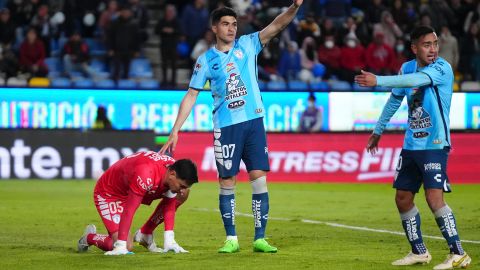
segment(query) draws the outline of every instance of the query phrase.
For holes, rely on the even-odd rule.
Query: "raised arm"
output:
[[[294,0],[292,5],[285,11],[276,17],[268,26],[261,30],[259,34],[260,40],[263,45],[267,44],[270,40],[285,28],[295,17],[300,6],[303,2],[303,0]]]
[[[362,70],[360,75],[355,75],[355,82],[361,86],[368,87],[380,86],[396,88],[407,88],[418,87],[431,84],[432,82],[431,78],[426,74],[422,72],[390,76],[378,76],[372,73],[368,72]]]
[[[161,154],[165,154],[168,150],[168,152],[173,153],[175,149],[178,139],[178,133],[186,119],[187,119],[198,97],[199,91],[191,88],[189,88],[182,101],[180,105],[180,108],[175,122],[167,142],[163,146],[159,152]]]

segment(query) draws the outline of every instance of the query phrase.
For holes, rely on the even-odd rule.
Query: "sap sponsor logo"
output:
[[[413,135],[414,138],[423,138],[429,136],[429,133],[427,132],[415,132]]]
[[[377,154],[373,156],[365,151],[360,152],[356,151],[273,151],[269,151],[270,169],[271,173],[289,173],[293,172],[298,173],[312,173],[335,174],[339,173],[350,174],[355,174],[358,181],[366,181],[393,177],[396,169],[401,148],[379,148]],[[206,147],[204,153],[199,170],[206,172],[207,171],[216,172],[215,156],[213,147]],[[240,169],[246,171],[244,163],[241,163]]]
[[[424,170],[427,171],[440,171],[441,169],[441,164],[439,163],[426,163],[428,164],[424,164]]]
[[[246,102],[243,100],[236,100],[238,101],[234,101],[228,104],[228,108],[233,110],[234,109],[238,109],[244,106]]]

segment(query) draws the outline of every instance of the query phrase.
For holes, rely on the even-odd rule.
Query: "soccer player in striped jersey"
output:
[[[407,238],[411,246],[411,252],[404,258],[394,261],[392,265],[410,265],[418,263],[430,263],[431,257],[423,241],[420,226],[421,222],[419,211],[413,201],[423,183],[427,202],[450,249],[450,253],[444,262],[435,266],[435,270],[467,267],[472,260],[463,249],[459,238],[457,224],[451,208],[445,202],[443,192],[451,192],[449,180],[446,173],[448,156],[451,148],[449,117],[453,88],[454,75],[450,64],[444,59],[438,56],[439,47],[436,33],[430,26],[418,26],[411,33],[411,48],[417,59],[403,63],[399,76],[376,76],[371,73],[362,71],[361,75],[355,76],[355,81],[362,86],[372,87],[377,85],[387,87],[392,87],[392,93],[367,144],[366,150],[374,154],[377,150],[381,135],[387,123],[400,106],[402,100],[406,96],[409,109],[408,120],[408,127],[406,131],[403,148],[401,152],[393,186],[396,190],[395,200]]]
[[[265,252],[272,253],[277,252],[277,248],[269,244],[265,239],[265,230],[267,223],[269,208],[269,199],[266,180],[266,176],[269,169],[268,151],[263,121],[265,110],[263,105],[257,80],[257,56],[266,44],[293,20],[303,0],[294,0],[291,6],[281,13],[267,26],[263,30],[236,38],[237,28],[237,16],[234,10],[225,7],[214,10],[211,15],[212,29],[216,36],[216,44],[198,58],[194,68],[188,91],[182,101],[178,115],[168,140],[159,153],[167,151],[173,152],[177,143],[179,130],[190,113],[199,93],[203,88],[206,82],[210,80],[211,92],[213,97],[214,147],[220,187],[219,194],[219,207],[226,233],[226,240],[219,250],[220,253],[231,253],[239,251],[239,246],[235,226],[235,192],[236,176],[239,171],[240,160],[244,160],[252,188],[252,209],[254,217],[255,236],[252,249],[256,252]]]
[[[198,181],[196,165],[190,160],[184,159],[176,161],[168,156],[149,151],[150,152],[139,152],[124,158],[118,161],[105,171],[98,181],[95,187],[93,197],[97,210],[109,234],[97,234],[95,225],[88,225],[84,234],[78,242],[78,252],[86,252],[91,244],[105,251],[105,255],[120,255],[129,254],[132,248],[132,238],[129,233],[134,214],[141,204],[150,205],[153,200],[161,199],[153,214],[135,235],[133,241],[138,242],[152,252],[166,252],[171,250],[176,253],[188,252],[175,242],[173,230],[176,210],[188,197],[189,187]],[[165,226],[164,237],[164,249],[158,248],[153,237],[153,230],[163,222]]]

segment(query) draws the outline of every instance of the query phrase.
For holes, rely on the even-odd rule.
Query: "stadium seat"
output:
[[[91,69],[93,69],[95,72],[96,77],[106,79],[110,77],[110,72],[107,71],[107,67],[104,61],[101,61],[97,59],[93,59],[90,63],[89,65]]]
[[[371,87],[363,87],[357,84],[358,83],[353,83],[353,91],[371,91],[374,89]]]
[[[262,81],[258,81],[258,85],[260,90],[265,90],[267,87],[266,83]]]
[[[281,81],[271,81],[267,83],[267,89],[270,90],[278,90],[283,91],[287,90],[287,84],[285,82]]]
[[[106,53],[106,49],[104,43],[97,39],[91,38],[84,38],[84,42],[88,45],[89,51],[91,56],[104,56]]]
[[[47,65],[49,72],[61,72],[62,70],[62,63],[60,59],[61,58],[55,57],[45,58],[45,64]]]
[[[90,88],[94,87],[94,82],[92,80],[85,78],[76,78],[78,79],[73,80],[73,87],[76,88]]]
[[[329,86],[327,82],[321,81],[317,82],[314,82],[310,83],[310,86],[311,90],[316,91],[327,91],[329,90]]]
[[[71,83],[70,79],[66,78],[53,78],[52,80],[51,78],[51,82],[50,86],[52,87],[59,88],[67,88],[71,87]]]
[[[20,87],[24,87],[28,85],[28,83],[26,79],[19,78],[15,77],[10,77],[7,81],[6,85],[9,86]]]
[[[160,87],[160,85],[158,81],[151,79],[153,80],[141,80],[138,85],[139,88],[142,89],[159,89]]]
[[[60,56],[62,51],[65,44],[68,40],[68,38],[64,37],[62,37],[57,40],[53,39],[52,39],[50,43],[51,47],[51,51],[50,55],[53,57],[58,57]]]
[[[307,91],[308,89],[308,84],[306,82],[300,81],[289,81],[288,84],[288,89],[292,91]]]
[[[29,80],[29,84],[27,84],[31,87],[49,87],[50,83],[50,80],[48,78],[38,77],[34,77]]]
[[[464,81],[461,85],[461,90],[464,91],[480,91],[480,82],[476,81]]]
[[[153,73],[149,60],[144,58],[136,58],[131,61],[129,73],[129,77],[138,78],[153,78]]]
[[[352,88],[349,82],[345,81],[330,81],[329,84],[331,88],[331,90],[336,91],[351,91],[352,89]]]
[[[114,89],[115,87],[115,82],[113,80],[107,79],[103,79],[95,82],[95,87],[105,89]]]
[[[137,84],[134,80],[122,79],[123,80],[119,80],[117,84],[117,88],[122,89],[133,89],[137,88]]]

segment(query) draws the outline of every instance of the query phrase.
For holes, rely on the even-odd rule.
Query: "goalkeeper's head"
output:
[[[215,34],[217,38],[217,43],[227,43],[227,44],[231,43],[235,40],[237,29],[237,16],[236,12],[232,9],[228,7],[220,7],[211,12],[211,22],[212,30]]]

